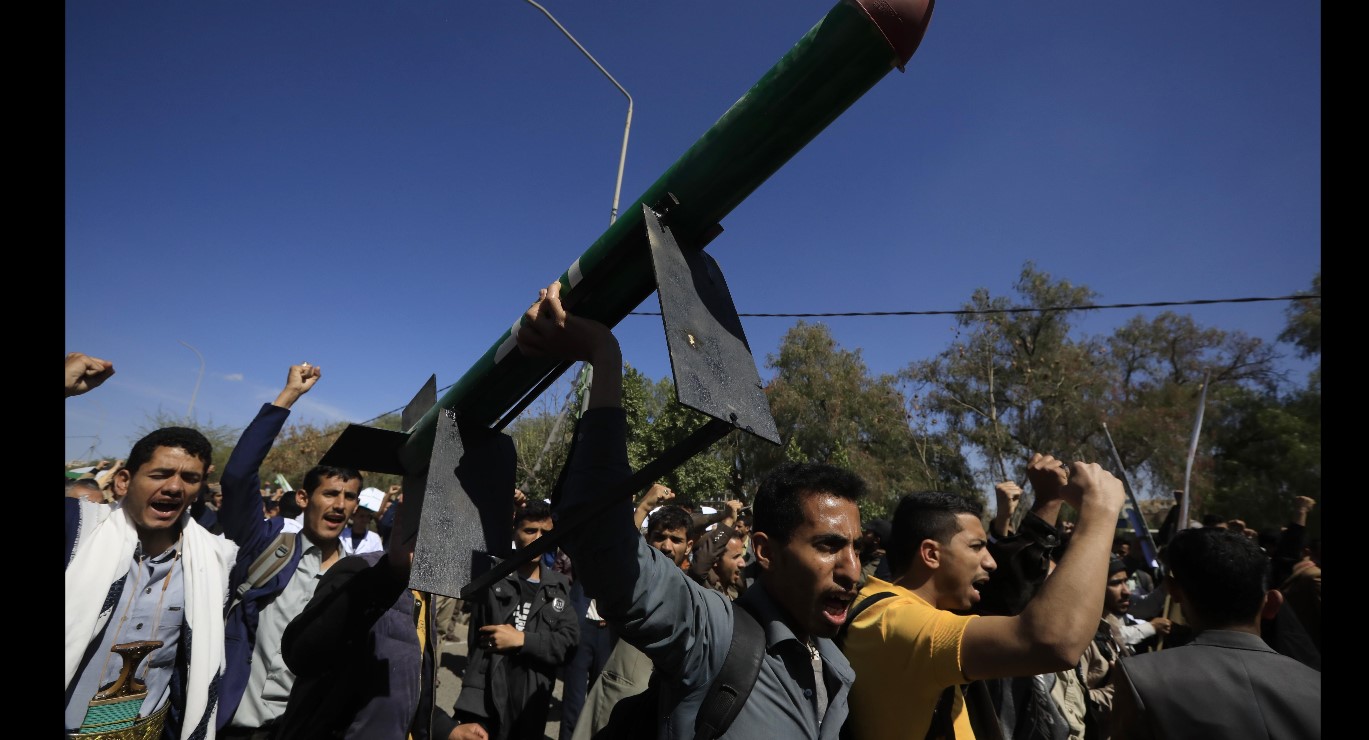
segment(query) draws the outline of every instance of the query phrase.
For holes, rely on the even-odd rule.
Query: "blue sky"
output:
[[[307,361],[324,369],[322,382],[296,406],[295,422],[363,421],[404,405],[432,372],[442,388],[457,380],[547,285],[608,227],[627,101],[538,10],[524,1],[86,1],[66,3],[65,96],[65,347],[112,360],[117,374],[96,392],[66,401],[66,459],[124,455],[151,413],[193,414],[201,422],[241,427],[282,387],[289,364]],[[1307,289],[1321,264],[1321,3],[1262,0],[1022,3],[940,2],[920,48],[903,73],[891,72],[722,221],[726,231],[711,245],[742,313],[959,309],[977,287],[1007,296],[1024,263],[1096,290],[1102,303],[1280,296]],[[620,203],[627,207],[833,6],[827,1],[670,2],[549,0],[543,3],[631,94],[635,103]],[[828,318],[835,339],[882,373],[937,354],[955,338],[952,317]],[[1284,325],[1285,302],[1183,308],[1204,325],[1273,340]],[[627,361],[655,378],[670,373],[658,317],[628,316],[617,328]],[[793,319],[742,319],[761,368]],[[1098,311],[1078,322],[1084,332],[1105,333],[1146,309]]]

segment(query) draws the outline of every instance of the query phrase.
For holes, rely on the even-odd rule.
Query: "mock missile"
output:
[[[671,213],[671,228],[682,243],[701,243],[731,211],[893,68],[903,68],[922,40],[935,0],[841,0],[612,224],[559,278],[567,309],[613,327],[656,289],[641,207],[654,205],[671,192],[679,201]],[[512,325],[416,424],[400,455],[405,466],[426,466],[438,409],[451,409],[466,421],[493,424],[555,370],[556,363],[524,357],[516,351]]]
[[[841,0],[825,15],[559,276],[566,310],[613,327],[658,289],[662,242],[681,253],[699,253],[721,230],[721,220],[895,67],[902,70],[923,39],[935,0]],[[404,411],[401,434],[351,425],[336,442],[323,461],[406,475],[406,491],[422,480],[435,456],[461,454],[459,441],[453,448],[441,434],[454,434],[456,420],[464,428],[501,429],[569,366],[562,362],[526,357],[517,351],[515,335],[521,315],[439,400],[432,379]],[[441,514],[441,527],[459,527],[470,517],[483,518],[483,505],[458,495],[460,503]],[[507,540],[507,517],[501,534],[498,519],[483,523],[485,541]],[[716,265],[705,257],[703,263],[690,256],[690,269],[716,273]],[[413,587],[423,569],[421,549],[415,556]],[[454,590],[429,583],[425,590],[454,595]],[[462,539],[446,547],[462,550],[477,543]],[[430,529],[430,507],[423,505],[424,529]],[[668,341],[671,323],[662,294]],[[443,579],[450,581],[452,567],[444,565]],[[735,314],[724,286],[727,310]],[[450,491],[439,488],[437,495],[445,500]],[[425,481],[432,497],[434,481]]]

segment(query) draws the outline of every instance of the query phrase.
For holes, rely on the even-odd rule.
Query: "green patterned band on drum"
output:
[[[114,700],[97,704],[93,703],[89,708],[78,732],[82,734],[124,729],[132,726],[139,717],[141,707],[146,696],[142,695]]]
[[[130,698],[104,702],[90,707],[85,720],[77,732],[68,735],[69,740],[159,740],[170,704],[166,703],[158,710],[146,718],[139,718],[137,714],[143,698]]]

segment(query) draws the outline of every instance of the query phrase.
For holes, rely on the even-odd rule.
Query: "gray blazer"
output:
[[[1224,630],[1208,630],[1198,634],[1190,645],[1123,658],[1116,673],[1111,737],[1115,740],[1187,738],[1253,740],[1260,738],[1318,740],[1321,736],[1321,673],[1275,651],[1254,634]]]

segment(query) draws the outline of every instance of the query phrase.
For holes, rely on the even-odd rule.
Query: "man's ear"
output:
[[[127,494],[132,475],[130,471],[126,468],[121,468],[113,477],[112,482],[114,493],[117,498],[122,498]]]
[[[1271,589],[1266,592],[1261,609],[1261,619],[1268,620],[1273,619],[1280,609],[1284,602],[1284,596],[1281,591],[1275,589]]]
[[[1186,596],[1182,587],[1172,575],[1166,575],[1164,582],[1169,597],[1172,602],[1182,607],[1186,600]],[[1184,615],[1186,620],[1189,617]]]
[[[936,570],[940,564],[940,543],[933,539],[927,538],[920,543],[916,554],[916,562],[920,562],[923,566],[931,570]]]
[[[307,507],[309,499],[309,494],[303,489],[301,488],[294,491],[297,506],[302,510]]]
[[[775,545],[766,532],[754,532],[752,535],[752,546],[753,554],[763,570],[769,570],[772,566],[772,562],[774,554],[773,549]]]

